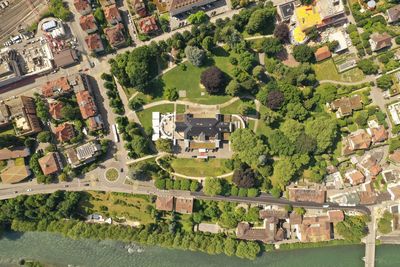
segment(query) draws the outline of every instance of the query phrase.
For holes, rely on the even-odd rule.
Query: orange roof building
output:
[[[400,164],[400,150],[396,150],[391,154],[389,156],[389,160],[396,164]]]
[[[50,175],[58,172],[62,169],[62,165],[60,160],[59,155],[57,152],[51,152],[38,160],[39,164],[42,170],[44,175]]]
[[[323,46],[316,50],[316,52],[314,54],[317,62],[322,61],[326,59],[331,57],[331,53],[328,47],[329,46]]]
[[[189,198],[177,197],[175,200],[175,211],[179,213],[187,214],[191,214],[193,211],[193,198]]]
[[[69,123],[65,123],[63,124],[58,125],[60,126],[55,127],[54,133],[55,133],[57,139],[60,143],[68,141],[75,137],[75,133],[73,125]]]
[[[383,142],[387,140],[388,138],[388,133],[385,128],[385,127],[381,125],[377,128],[372,128],[368,129],[369,134],[372,136],[372,142],[375,143]]]
[[[125,37],[123,31],[124,28],[122,24],[120,23],[117,24],[117,25],[103,29],[107,39],[111,46],[116,47],[120,46],[125,44]]]
[[[85,41],[89,50],[92,52],[99,52],[104,51],[104,47],[101,39],[99,34],[91,34],[85,37]]]
[[[97,27],[96,21],[93,15],[91,14],[84,16],[80,16],[79,23],[82,29],[83,30],[87,33],[89,34],[94,32],[97,31],[98,28]]]
[[[76,10],[82,15],[86,15],[90,13],[91,13],[92,9],[88,1],[86,0],[74,0],[74,5]]]
[[[104,13],[105,17],[108,22],[108,23],[113,24],[113,25],[118,23],[122,21],[122,19],[119,11],[115,4],[113,5],[111,5],[104,8]]]
[[[56,97],[70,92],[72,91],[72,88],[68,81],[67,77],[59,77],[61,78],[55,80],[49,81],[44,84],[41,89],[42,95],[48,98]]]
[[[354,169],[345,173],[345,176],[349,181],[352,185],[358,185],[364,182],[365,178],[363,174],[359,171]]]
[[[147,34],[152,32],[158,30],[157,22],[155,17],[154,16],[151,16],[140,19],[138,22],[138,24],[141,32]]]
[[[289,200],[293,201],[302,202],[307,202],[324,203],[326,199],[326,191],[324,190],[311,189],[303,188],[289,188]]]
[[[168,211],[172,211],[174,208],[174,197],[172,196],[157,196],[156,203],[156,209],[159,210]]]
[[[81,91],[76,93],[77,102],[83,119],[88,119],[88,118],[96,115],[97,113],[97,108],[93,98],[90,93],[91,92],[84,90],[86,91]]]
[[[61,114],[61,110],[63,107],[64,106],[62,102],[56,101],[55,102],[51,102],[49,105],[49,112],[52,118],[56,120],[59,120],[63,118],[63,116]]]

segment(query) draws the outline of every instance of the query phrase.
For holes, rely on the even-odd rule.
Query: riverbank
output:
[[[132,245],[128,246],[121,242],[108,240],[104,241],[97,241],[86,239],[74,240],[57,234],[44,232],[28,232],[24,233],[6,232],[0,240],[0,266],[13,267],[17,266],[19,258],[34,259],[46,264],[46,266],[65,267],[69,264],[73,266],[90,267],[94,266],[99,267],[123,267],[130,266],[153,267],[169,267],[173,266],[186,267],[217,267],[221,266],[240,267],[246,266],[257,267],[333,267],[361,267],[365,265],[362,259],[364,255],[364,247],[360,245],[342,246],[284,251],[276,251],[267,253],[253,261],[220,255],[208,255],[198,252],[174,250],[151,246],[142,246]],[[400,256],[398,252],[399,246],[382,245],[377,247],[376,267],[391,267],[400,266]]]

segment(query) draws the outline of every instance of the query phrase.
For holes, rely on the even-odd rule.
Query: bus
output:
[[[117,127],[114,123],[112,126],[113,135],[115,144],[116,143],[120,142],[119,141],[119,136],[117,131]]]

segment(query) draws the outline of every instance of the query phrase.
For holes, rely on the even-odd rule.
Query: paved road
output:
[[[371,221],[368,225],[369,232],[365,239],[365,267],[374,267],[375,265],[375,255],[376,227],[375,212],[371,212]]]

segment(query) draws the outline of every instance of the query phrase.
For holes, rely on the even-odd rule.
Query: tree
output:
[[[240,54],[238,60],[238,65],[240,69],[250,74],[256,62],[254,54],[250,52],[246,51],[241,53]]]
[[[237,247],[236,253],[236,257],[237,256],[241,258],[251,259],[255,259],[260,252],[261,249],[259,244],[255,242],[250,242],[240,241]]]
[[[194,65],[195,66],[199,67],[203,65],[206,57],[205,54],[204,50],[201,49],[195,46],[187,46],[185,49],[185,54],[188,59],[188,61]]]
[[[256,79],[261,81],[262,80],[266,77],[265,72],[265,70],[263,66],[259,65],[258,65],[252,70],[252,74],[255,79],[256,77]]]
[[[346,240],[353,242],[360,242],[363,237],[367,235],[368,231],[368,229],[366,223],[366,217],[364,216],[345,216],[345,217],[344,221],[337,223],[336,228],[337,233],[341,236]]]
[[[304,63],[305,62],[312,62],[315,60],[314,55],[313,49],[305,44],[300,44],[302,45],[296,45],[293,49],[293,55],[296,60],[296,61]]]
[[[107,21],[105,20],[105,16],[103,10],[101,8],[97,8],[93,14],[93,15],[98,23],[101,25],[107,25]]]
[[[195,192],[199,190],[200,186],[199,182],[195,180],[192,180],[190,186],[190,190],[191,192]]]
[[[2,134],[4,135],[0,135],[0,148],[3,148],[11,146],[15,146],[22,145],[23,143],[23,141],[21,139],[14,135],[8,134]]]
[[[238,222],[237,221],[232,213],[228,212],[224,212],[221,216],[219,220],[219,224],[223,227],[229,229],[235,228],[236,227]]]
[[[74,120],[80,116],[80,112],[78,107],[74,107],[70,105],[66,104],[68,105],[66,105],[62,107],[60,112],[62,117],[67,120]]]
[[[44,131],[40,132],[37,136],[37,140],[42,143],[47,143],[51,141],[51,137],[52,137],[51,133],[48,131]]]
[[[225,239],[224,244],[224,253],[229,256],[233,256],[235,254],[236,250],[236,241],[230,237],[229,237]]]
[[[392,87],[393,83],[392,77],[390,75],[386,74],[383,75],[377,79],[377,86],[382,89],[384,90],[388,90]]]
[[[231,96],[235,96],[239,95],[240,92],[242,88],[240,84],[235,80],[233,78],[228,84],[225,89],[225,93]]]
[[[379,219],[378,224],[378,230],[383,234],[387,234],[391,232],[392,230],[392,224],[393,216],[389,211],[385,211],[382,218]]]
[[[328,148],[332,146],[335,139],[337,135],[337,125],[336,120],[323,117],[318,117],[313,120],[309,120],[305,122],[305,133],[316,140],[317,146],[316,152],[317,154],[325,152]]]
[[[250,188],[254,186],[256,181],[254,172],[253,171],[251,168],[242,168],[234,171],[232,180],[238,187],[243,188]]]
[[[339,42],[336,40],[333,41],[328,43],[328,47],[331,52],[334,52],[337,47],[339,46]]]
[[[62,20],[63,21],[67,21],[70,17],[72,13],[71,13],[62,0],[50,0],[49,5],[49,12],[53,14],[54,16]]]
[[[263,39],[262,45],[264,53],[269,56],[271,57],[274,56],[283,50],[283,46],[278,38],[270,37],[268,38]]]
[[[370,59],[360,59],[362,60],[358,61],[357,66],[359,68],[363,71],[364,74],[368,75],[377,74],[378,72],[379,67]]]
[[[306,211],[305,208],[301,207],[295,207],[294,210],[295,213],[302,216],[305,215]]]
[[[280,125],[280,129],[283,134],[291,141],[289,142],[295,142],[302,133],[304,133],[304,127],[302,124],[295,120],[291,119],[287,119]]]
[[[252,130],[247,128],[243,129],[238,129],[232,133],[231,137],[231,141],[232,147],[235,153],[241,161],[255,168],[259,165],[259,157],[268,153],[267,147],[260,138],[256,136]]]
[[[362,127],[366,127],[367,126],[368,116],[369,118],[368,112],[364,111],[358,111],[360,112],[356,112],[354,116],[354,121],[358,126]]]
[[[281,119],[281,115],[279,113],[272,110],[268,108],[263,108],[265,109],[260,110],[261,115],[260,116],[262,121],[266,123],[268,125],[272,124],[280,120]]]
[[[165,88],[165,89],[163,93],[164,94],[164,98],[170,101],[175,101],[179,98],[179,94],[177,89],[174,87],[169,87]]]
[[[204,49],[208,51],[210,51],[214,48],[215,44],[213,38],[210,36],[206,36],[203,40],[201,44],[203,48]]]
[[[220,69],[214,66],[212,66],[203,71],[200,78],[201,83],[206,89],[209,94],[217,94],[225,91],[226,81],[225,75]]]
[[[265,34],[269,34],[273,32],[275,21],[275,9],[273,8],[265,8],[263,9],[259,9],[251,13],[251,15],[249,20],[246,26],[246,31],[250,34],[260,33]]]
[[[289,39],[289,35],[290,31],[289,28],[286,23],[280,23],[275,27],[274,34],[275,38],[279,39],[282,42],[287,42]]]
[[[205,180],[204,191],[205,194],[211,196],[213,196],[218,195],[222,193],[222,185],[220,179],[216,178],[211,178],[207,177]]]
[[[172,153],[172,140],[168,139],[162,139],[160,138],[155,142],[157,150],[163,152]]]
[[[308,114],[308,111],[304,108],[302,104],[298,102],[299,103],[289,103],[286,107],[287,113],[286,111],[286,116],[292,119],[297,119],[295,120],[303,121],[307,118]]]
[[[273,90],[268,93],[267,104],[268,107],[272,110],[279,110],[282,105],[285,99],[283,93],[277,90]]]
[[[274,167],[273,176],[277,182],[278,184],[282,186],[287,185],[288,182],[291,181],[295,174],[297,170],[296,166],[295,166],[293,161],[289,158],[285,157],[275,162]]]
[[[199,11],[195,13],[190,15],[187,19],[187,21],[191,24],[199,24],[207,22],[209,18],[207,14],[203,11]]]

